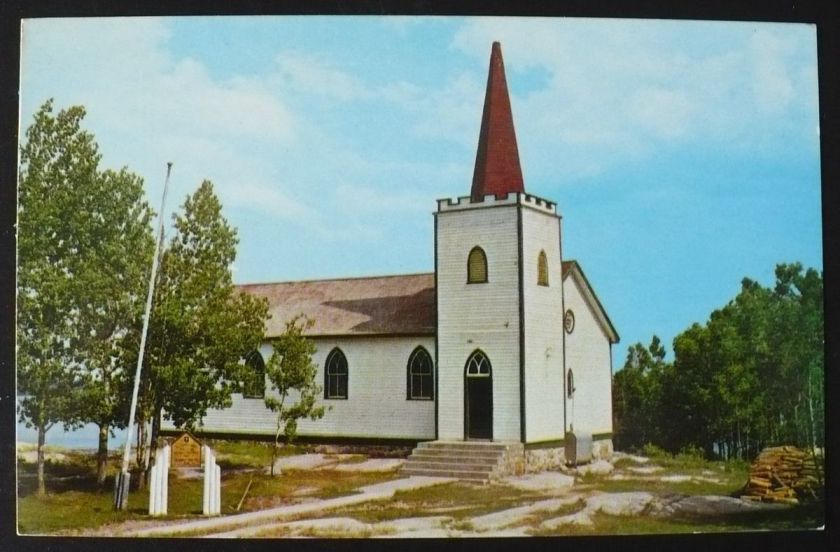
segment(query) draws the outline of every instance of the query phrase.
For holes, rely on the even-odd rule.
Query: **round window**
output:
[[[565,311],[564,322],[564,328],[566,332],[570,334],[573,332],[575,325],[575,317],[573,311],[569,309]]]

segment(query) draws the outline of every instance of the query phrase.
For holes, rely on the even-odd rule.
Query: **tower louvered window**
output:
[[[547,257],[544,251],[540,251],[538,258],[538,285],[549,286],[548,273]]]
[[[480,247],[476,246],[470,252],[468,258],[468,283],[486,283],[488,280],[487,261],[485,253]]]
[[[434,399],[434,379],[432,358],[425,348],[421,347],[417,347],[412,353],[409,358],[408,365],[408,400],[430,400]]]
[[[325,399],[348,399],[348,365],[346,357],[340,349],[334,348],[327,357],[325,364],[325,383],[324,387],[325,395]]]

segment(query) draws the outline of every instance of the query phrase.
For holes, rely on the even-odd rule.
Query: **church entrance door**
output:
[[[465,370],[465,439],[477,439],[492,440],[492,372],[489,360],[483,352],[477,350],[468,359]]]

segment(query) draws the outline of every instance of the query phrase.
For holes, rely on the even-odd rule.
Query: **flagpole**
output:
[[[115,484],[114,506],[116,510],[125,510],[127,505],[130,477],[129,469],[130,455],[130,446],[138,397],[141,372],[154,292],[154,285],[158,266],[159,254],[162,243],[164,224],[164,210],[172,165],[172,162],[167,162],[167,169],[160,212],[158,216],[159,222],[157,239],[150,277],[138,358],[135,374],[132,398],[126,434],[126,438],[121,472],[117,477]]]

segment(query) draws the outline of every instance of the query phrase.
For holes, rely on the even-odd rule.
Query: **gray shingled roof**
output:
[[[314,326],[305,333],[309,336],[348,335],[434,335],[436,328],[436,302],[434,273],[402,275],[239,285],[238,289],[253,295],[268,298],[271,318],[268,322],[267,337],[275,337],[283,333],[285,322],[301,312],[314,320]]]
[[[414,274],[238,285],[238,290],[268,299],[271,318],[268,322],[267,338],[282,335],[286,321],[301,313],[314,320],[316,324],[305,333],[310,337],[325,336],[382,335],[434,335],[436,331],[436,295],[434,273]],[[578,274],[599,320],[612,341],[616,342],[620,338],[577,262],[573,260],[562,261],[563,280],[573,272]]]

